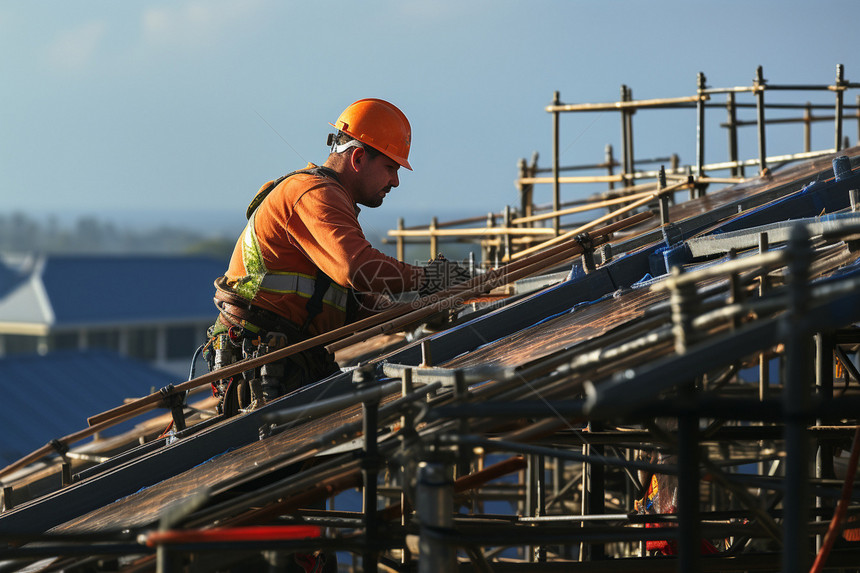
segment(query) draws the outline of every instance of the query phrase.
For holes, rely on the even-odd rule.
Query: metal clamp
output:
[[[582,247],[582,266],[586,273],[593,271],[596,267],[594,252],[595,247],[592,238],[588,232],[583,232],[576,235],[573,239]]]
[[[61,457],[65,460],[67,459],[67,454],[69,451],[69,446],[57,439],[52,439],[48,444],[55,449]]]
[[[172,383],[158,390],[164,403],[171,411],[176,431],[183,431],[186,427],[185,415],[183,406],[185,401],[183,394],[174,392],[175,387]]]

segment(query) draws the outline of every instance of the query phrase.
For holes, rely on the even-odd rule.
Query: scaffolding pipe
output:
[[[430,242],[430,253],[429,259],[431,260],[435,259],[438,253],[438,242],[437,233],[438,219],[434,216],[431,221],[429,230]]]
[[[697,165],[697,177],[700,178],[704,177],[705,133],[705,113],[704,100],[699,97],[697,104],[697,129],[696,133],[697,139],[697,151],[696,155]],[[704,73],[699,72],[697,78],[697,95],[701,96],[703,91],[706,87],[706,79]]]
[[[560,156],[560,112],[553,112],[552,153],[553,187],[553,211],[558,211],[560,208],[560,185],[559,180]],[[556,236],[560,235],[560,217],[554,219],[553,229]],[[553,105],[556,106],[560,103],[560,92],[555,91],[553,98]]]
[[[605,493],[606,483],[606,477],[605,466],[601,463],[587,463],[588,483],[587,496],[586,508],[589,515],[601,515],[606,513]],[[601,561],[606,559],[605,545],[597,543],[589,545],[588,550],[590,561]],[[591,456],[600,459],[605,457],[605,447],[597,444],[586,444]],[[597,421],[590,421],[588,427],[588,431],[603,431],[603,424]]]
[[[627,171],[629,179],[624,181],[625,187],[632,186],[636,180],[632,178],[635,173],[635,152],[634,143],[633,116],[636,109],[629,109],[626,111],[625,128],[627,133],[628,159],[628,165],[629,169]],[[627,87],[626,97],[627,101],[632,101],[633,97],[632,92],[632,88]]]
[[[756,75],[754,82],[754,89],[757,105],[758,139],[759,163],[760,174],[764,174],[767,167],[765,129],[765,115],[764,94],[766,81],[763,77],[763,73],[762,66],[757,66]]]
[[[809,341],[804,322],[809,303],[808,281],[809,247],[809,234],[804,226],[795,226],[792,231],[787,249],[791,254],[789,261],[789,308],[785,318],[786,334],[786,367],[783,394],[783,409],[786,420],[784,429],[786,456],[784,510],[783,555],[782,573],[805,573],[808,569],[810,559],[808,541],[809,497],[808,493],[809,459],[804,411],[809,401],[808,388],[811,361],[809,355]]]
[[[834,338],[831,332],[820,332],[815,335],[815,343],[816,385],[819,395],[824,402],[832,400],[834,380],[833,374],[834,352]],[[817,444],[815,474],[816,479],[834,478],[832,469],[834,453],[832,444],[819,440]],[[816,498],[816,508],[821,509],[833,507],[831,503],[819,494]],[[823,536],[819,533],[816,537],[816,551],[821,549],[823,542]],[[825,421],[819,417],[817,423],[820,427]]]
[[[404,262],[405,260],[405,243],[404,239],[402,235],[398,234],[396,244],[396,257],[399,261]],[[397,220],[397,230],[402,233],[404,229],[404,218],[400,216]]]
[[[678,495],[679,561],[680,571],[695,573],[701,571],[700,553],[701,545],[699,495],[699,419],[693,411],[687,411],[678,418]],[[688,384],[680,389],[682,400],[694,397],[696,393],[695,381]]]
[[[738,136],[737,109],[735,103],[735,93],[728,93],[726,99],[728,139],[728,149],[729,161],[733,164],[731,168],[731,176],[736,177],[741,175],[741,170],[737,164],[738,160]]]
[[[418,468],[418,479],[416,496],[419,527],[419,547],[420,555],[418,569],[419,573],[437,573],[447,571],[455,571],[457,567],[456,552],[453,546],[442,541],[431,533],[453,531],[453,487],[446,467],[441,463],[421,462]]]
[[[844,75],[844,66],[838,63],[835,85],[833,86],[836,101],[835,106],[835,151],[840,151],[842,147],[842,140],[843,104],[843,99],[845,86]]]
[[[378,539],[377,484],[379,465],[379,457],[377,443],[378,421],[378,401],[370,399],[362,403],[363,437],[363,457],[361,461],[361,468],[363,487],[363,497],[365,532],[365,546],[362,556],[363,573],[376,573],[378,569]],[[375,380],[367,380],[366,383],[372,384]]]
[[[620,102],[600,103],[566,104],[555,103],[551,106],[546,106],[545,111],[552,113],[571,112],[621,111],[624,112],[644,108],[653,107],[657,108],[664,107],[673,107],[679,104],[695,104],[700,98],[700,96],[686,96],[684,97],[651,99],[645,100],[635,100],[622,98]],[[623,91],[626,92],[626,86],[622,86]],[[743,91],[751,91],[749,87]]]

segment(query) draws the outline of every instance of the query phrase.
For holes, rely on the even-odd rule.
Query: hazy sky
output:
[[[840,62],[849,80],[860,81],[856,35],[860,6],[856,0],[806,2],[795,0],[645,1],[603,0],[409,0],[297,1],[258,0],[24,1],[0,0],[0,208],[3,212],[97,214],[174,212],[197,228],[217,219],[211,213],[231,213],[240,229],[246,204],[262,183],[305,164],[325,160],[328,126],[351,101],[369,96],[389,99],[404,110],[413,126],[412,166],[380,211],[393,218],[401,212],[418,224],[416,212],[473,215],[517,204],[516,161],[537,151],[548,165],[551,149],[551,116],[543,110],[557,89],[566,103],[616,101],[621,83],[631,87],[636,98],[694,95],[697,71],[706,73],[709,86],[749,85],[758,64],[772,83],[830,83]],[[695,161],[695,113],[641,113],[634,118],[638,157],[679,152],[683,164]],[[608,142],[618,147],[620,131],[617,114],[579,114],[563,116],[563,162],[598,163]],[[723,160],[724,134],[719,134],[720,150],[708,159]],[[540,189],[538,200],[549,201],[549,187]],[[856,126],[845,131],[855,139]]]

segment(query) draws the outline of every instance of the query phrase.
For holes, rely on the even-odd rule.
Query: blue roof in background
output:
[[[0,297],[4,296],[20,283],[23,278],[22,274],[18,269],[14,268],[1,259],[0,260]]]
[[[213,281],[226,271],[226,261],[204,256],[114,256],[49,255],[45,257],[40,278],[54,314],[54,326],[111,322],[196,319],[214,317],[216,313],[212,298],[214,293]]]
[[[5,466],[41,447],[53,439],[64,437],[87,427],[87,418],[122,404],[124,399],[138,397],[149,394],[152,388],[158,389],[176,381],[176,376],[108,351],[62,351],[43,355],[22,355],[0,358],[0,387],[3,398],[0,402],[0,465]]]

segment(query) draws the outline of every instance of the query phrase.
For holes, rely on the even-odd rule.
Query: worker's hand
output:
[[[461,283],[471,278],[471,273],[464,267],[439,255],[424,267],[424,277],[418,291],[420,296],[425,296],[446,290],[457,284]]]

